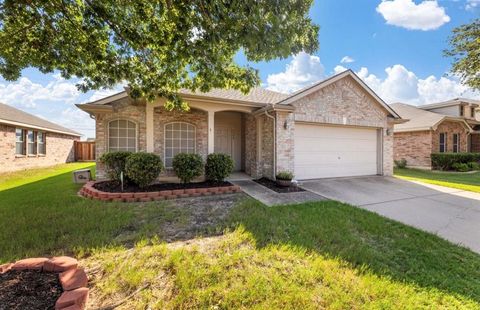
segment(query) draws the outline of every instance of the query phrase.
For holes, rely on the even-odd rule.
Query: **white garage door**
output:
[[[315,125],[295,123],[295,179],[307,179],[335,177],[371,175],[377,174],[377,162],[378,158],[377,143],[377,129],[371,129],[350,127]]]

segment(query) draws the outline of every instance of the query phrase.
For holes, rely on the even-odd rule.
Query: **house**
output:
[[[0,103],[0,173],[13,171],[37,167],[43,167],[73,161],[74,157],[73,150],[74,141],[79,139],[81,134],[67,128],[58,125],[22,111],[5,104]]]
[[[94,102],[76,105],[96,119],[96,159],[108,151],[140,151],[153,152],[160,155],[167,169],[164,176],[172,175],[172,159],[177,153],[184,152],[201,154],[205,158],[208,153],[219,152],[229,154],[234,159],[236,171],[242,171],[254,178],[265,177],[274,178],[278,171],[289,171],[294,173],[297,179],[306,179],[368,175],[391,175],[393,170],[393,123],[400,121],[399,115],[360,80],[353,72],[348,70],[290,95],[283,94],[256,87],[247,96],[236,90],[215,89],[206,93],[195,93],[185,90],[178,92],[191,108],[189,112],[167,111],[164,107],[165,100],[160,98],[148,103],[141,99],[133,100],[126,91]],[[101,163],[97,163],[97,178],[104,178],[105,174]]]
[[[445,102],[416,106],[400,103],[390,105],[400,116],[408,121],[394,126],[394,159],[399,160],[403,158],[407,160],[407,165],[411,167],[431,169],[431,153],[446,152],[480,152],[480,115],[478,110],[480,105],[480,101],[461,98],[457,98]]]

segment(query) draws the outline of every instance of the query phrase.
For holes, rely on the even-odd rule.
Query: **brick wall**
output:
[[[146,104],[130,105],[126,104],[119,104],[114,106],[114,113],[99,113],[95,115],[96,123],[96,155],[97,163],[96,174],[98,179],[102,179],[105,178],[105,173],[103,164],[99,162],[100,157],[108,150],[108,123],[113,120],[120,119],[126,119],[135,122],[137,125],[137,145],[138,151],[146,151],[146,128],[145,105]]]
[[[276,148],[277,156],[276,161],[277,173],[281,171],[286,171],[294,173],[294,135],[295,125],[294,114],[289,112],[276,112],[276,135],[277,143]]]
[[[418,131],[416,132],[398,132],[394,134],[394,159],[397,160],[406,159],[409,167],[431,168],[431,159],[430,155],[432,151],[432,135],[431,131]]]
[[[75,140],[79,138],[62,134],[47,132],[46,135],[46,155],[30,156],[20,156],[16,155],[15,140],[16,142],[15,129],[17,128],[1,124],[0,125],[0,173],[40,167],[45,167],[63,163],[74,161],[74,149],[73,145]]]
[[[467,152],[468,148],[467,147],[468,139],[467,137],[468,131],[464,124],[460,122],[444,121],[437,128],[432,134],[432,153],[439,152],[439,137],[440,133],[447,133],[447,152],[453,152],[453,134],[458,132],[460,140],[459,147],[460,147],[459,152]]]
[[[274,141],[273,136],[274,125],[274,120],[264,115],[259,116],[261,120],[262,124],[261,158],[260,167],[260,172],[262,176],[272,179],[274,179],[274,173],[273,164],[274,160],[273,145]]]
[[[245,154],[244,159],[245,173],[249,174],[250,176],[255,177],[259,176],[258,166],[257,159],[257,119],[253,115],[249,114],[245,114],[244,118],[245,140]]]
[[[387,113],[383,107],[354,80],[349,76],[334,83],[298,100],[292,104],[295,108],[294,121],[329,124],[348,125],[381,128],[383,133],[383,175],[391,175],[393,172],[393,135],[387,136],[388,129],[392,132],[393,124],[387,120]],[[288,139],[289,135],[284,135],[285,139],[277,140],[277,144],[288,144],[294,141]]]

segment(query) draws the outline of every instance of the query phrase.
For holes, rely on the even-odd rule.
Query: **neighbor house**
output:
[[[74,157],[74,141],[79,139],[81,134],[69,129],[45,120],[17,109],[5,104],[0,103],[0,173],[13,171],[37,167],[43,167],[73,161]]]
[[[229,154],[234,159],[236,171],[242,171],[254,178],[265,177],[273,179],[278,171],[289,171],[295,174],[296,179],[303,179],[371,175],[391,175],[393,170],[393,124],[401,120],[398,114],[386,104],[350,70],[289,95],[258,88],[245,95],[238,91],[216,89],[206,93],[194,93],[184,90],[178,92],[191,108],[189,112],[167,111],[164,107],[165,100],[161,97],[152,102],[132,99],[126,91],[91,103],[79,104],[79,108],[89,113],[96,121],[96,158],[109,151],[144,151],[159,154],[167,167],[164,176],[172,175],[172,158],[180,152],[197,153],[205,158],[208,153],[219,152]],[[97,178],[105,177],[103,165],[97,162]]]
[[[419,106],[414,106],[401,103],[392,104],[391,106],[400,116],[408,121],[394,126],[394,160],[406,159],[408,166],[413,167],[431,169],[431,154],[442,152],[480,152],[480,122],[477,114],[480,102],[475,100],[458,98],[449,101],[438,103]]]

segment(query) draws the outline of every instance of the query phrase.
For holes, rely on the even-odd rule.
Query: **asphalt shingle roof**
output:
[[[397,131],[420,130],[429,130],[436,124],[444,119],[445,115],[427,111],[416,107],[411,105],[400,103],[389,104],[403,119],[407,119],[410,121],[400,124],[395,124],[393,128]]]
[[[81,136],[81,134],[77,132],[62,126],[56,124],[41,118],[25,112],[8,105],[0,103],[0,123],[7,121],[20,123],[26,127],[32,126],[35,127],[41,127],[45,129],[72,135],[77,136]]]

